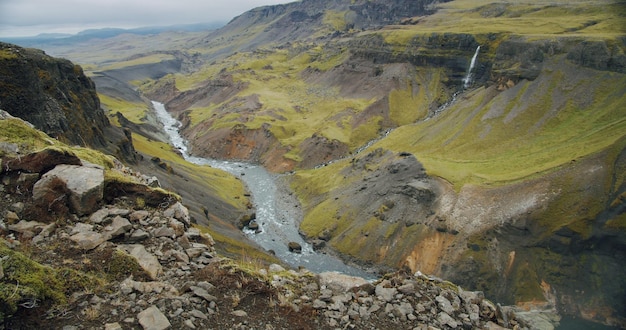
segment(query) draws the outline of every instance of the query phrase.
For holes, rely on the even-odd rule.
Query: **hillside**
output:
[[[472,290],[481,290],[501,302],[532,308],[556,305],[560,313],[625,327],[624,275],[626,236],[625,196],[626,98],[626,13],[623,1],[421,1],[306,1],[258,8],[236,17],[225,27],[202,35],[192,34],[169,41],[162,34],[157,49],[140,48],[120,58],[104,51],[97,54],[107,61],[70,50],[63,55],[78,61],[84,58],[106,108],[123,113],[130,122],[111,120],[157,140],[147,99],[162,101],[184,124],[182,131],[194,156],[259,162],[270,170],[283,173],[302,205],[305,214],[299,230],[310,240],[325,240],[328,251],[338,252],[348,259],[385,270],[406,268],[452,280]],[[118,47],[141,42],[116,39]],[[145,140],[142,149],[154,145]]]
[[[331,272],[314,274],[305,269],[290,270],[263,258],[254,250],[245,251],[245,243],[240,243],[242,256],[234,261],[217,252],[224,244],[216,242],[205,226],[198,226],[181,196],[161,188],[157,179],[125,166],[118,159],[89,148],[67,145],[36,129],[33,125],[0,109],[0,192],[4,195],[0,203],[0,317],[0,327],[8,329],[58,328],[153,329],[206,328],[333,329],[337,327],[392,328],[467,327],[484,329],[527,328],[549,323],[554,314],[530,314],[512,307],[501,307],[484,298],[483,293],[464,290],[452,283],[418,273],[396,272],[374,281]],[[221,184],[220,192],[232,193],[237,187],[225,174],[224,178],[212,177],[212,184]],[[196,181],[207,179],[206,170],[196,167]],[[170,175],[169,180],[176,181],[173,168],[163,162]],[[185,194],[194,189],[191,182],[184,188]],[[187,167],[178,160],[176,169]],[[37,60],[20,64],[37,65]],[[210,189],[204,189],[201,194],[211,194]],[[33,112],[47,111],[34,108]]]

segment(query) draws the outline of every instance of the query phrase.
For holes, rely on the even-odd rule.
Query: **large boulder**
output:
[[[45,207],[49,207],[56,202],[61,202],[67,197],[70,209],[79,215],[83,215],[91,213],[98,209],[98,205],[103,198],[104,186],[104,171],[102,167],[94,166],[59,165],[45,174],[36,182],[33,188],[33,198],[36,202]]]

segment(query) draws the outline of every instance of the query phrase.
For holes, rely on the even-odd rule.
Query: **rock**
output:
[[[437,300],[438,305],[441,310],[449,315],[453,315],[454,311],[454,309],[450,301],[446,298],[441,295],[440,295],[435,298],[436,302]]]
[[[70,233],[72,235],[85,232],[93,231],[94,226],[92,225],[80,222],[75,224]]]
[[[138,229],[133,231],[128,239],[132,242],[138,242],[149,238],[151,236],[147,232],[140,228]]]
[[[68,165],[59,165],[45,174],[36,182],[33,188],[33,199],[47,207],[69,191],[69,204],[72,210],[79,215],[83,215],[88,214],[96,210],[99,202],[103,199],[104,185],[104,170],[101,168],[82,166]]]
[[[18,214],[22,213],[24,211],[25,205],[23,202],[17,202],[10,205],[9,210],[14,212]]]
[[[109,214],[109,209],[107,208],[102,208],[91,214],[90,218],[89,216],[89,221],[96,224],[102,223],[104,220]]]
[[[29,221],[21,220],[16,224],[10,225],[12,224],[8,225],[8,229],[19,233],[31,232],[32,233],[38,232],[39,230],[40,229],[46,226],[46,224],[39,222],[33,221]],[[6,222],[10,223],[12,222],[8,221]],[[11,212],[6,212],[9,213],[13,213]]]
[[[178,220],[185,224],[187,227],[191,225],[191,223],[188,209],[181,204],[180,202],[177,202],[171,206],[166,210],[163,213],[164,216],[177,219]]]
[[[312,240],[311,242],[313,249],[317,251],[318,250],[323,249],[326,245],[326,241],[319,239],[314,239],[316,240]]]
[[[270,264],[269,268],[269,272],[272,273],[282,272],[285,271],[285,268],[277,264]]]
[[[158,260],[157,257],[147,251],[143,245],[135,244],[129,245],[119,245],[118,248],[128,253],[136,259],[142,268],[148,275],[152,280],[156,280],[159,275],[163,273],[163,269]]]
[[[251,221],[248,225],[248,229],[253,230],[258,230],[259,228],[259,224],[255,221]]]
[[[56,227],[56,223],[51,223],[43,227],[39,234],[32,239],[34,240],[32,240],[34,244],[37,244],[41,242],[46,238],[48,237],[55,231]]]
[[[319,274],[318,273],[319,284],[326,287],[331,290],[335,292],[346,292],[353,288],[355,288],[363,285],[369,283],[368,281],[360,277],[352,276],[336,272],[324,272]]]
[[[6,158],[3,162],[2,170],[13,171],[19,171],[31,173],[44,173],[56,167],[55,166],[64,164],[69,165],[81,165],[80,159],[73,154],[69,152],[52,148],[48,148],[41,151],[32,153],[16,158]]]
[[[121,235],[123,235],[130,231],[132,227],[131,223],[125,218],[117,216],[113,220],[110,226],[105,227],[104,235],[109,239],[115,238]]]
[[[302,251],[302,248],[300,244],[296,242],[289,242],[288,244],[288,248],[290,252],[299,253],[303,252]]]
[[[437,317],[438,322],[442,325],[446,325],[454,329],[455,328],[458,326],[458,322],[455,320],[448,314],[444,312],[440,312]]]
[[[123,330],[123,329],[119,323],[115,322],[116,323],[109,323],[105,324],[104,330]]]
[[[129,217],[130,221],[137,222],[143,220],[145,220],[150,214],[148,211],[144,210],[139,210],[131,213],[130,213]]]
[[[138,321],[144,330],[162,330],[167,329],[171,327],[170,323],[166,316],[155,306],[152,306],[147,309],[143,311],[138,314]]]
[[[208,319],[207,315],[200,311],[196,309],[193,310],[189,312],[192,317],[193,315],[193,317],[205,320],[209,320]]]
[[[381,300],[386,302],[390,302],[394,299],[396,292],[397,294],[397,289],[395,288],[386,288],[381,284],[380,284],[376,286],[375,291],[376,296]]]
[[[246,312],[242,310],[234,310],[231,314],[238,317],[246,317],[248,316],[247,312]]]
[[[174,230],[172,228],[166,227],[162,227],[155,229],[152,233],[154,237],[167,237],[172,238],[176,236],[175,234],[176,234]]]
[[[80,248],[87,251],[95,248],[107,240],[105,236],[99,233],[91,231],[83,231],[85,232],[80,232],[70,237],[70,239],[76,243]]]
[[[217,297],[214,296],[208,293],[208,291],[204,288],[197,286],[193,286],[189,288],[193,293],[195,295],[204,299],[208,302],[213,302],[217,301]]]

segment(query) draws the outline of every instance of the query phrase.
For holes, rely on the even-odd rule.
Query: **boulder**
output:
[[[156,280],[159,275],[163,273],[163,269],[156,256],[148,252],[143,245],[137,244],[132,244],[130,245],[119,245],[118,248],[134,257],[142,268],[148,275],[152,280]]]
[[[352,276],[337,272],[323,272],[318,275],[320,285],[325,287],[335,292],[346,292],[353,288],[359,287],[369,283],[368,281],[360,277]]]
[[[83,215],[91,213],[97,209],[100,202],[103,198],[104,180],[104,170],[98,167],[94,167],[69,165],[58,165],[53,169],[46,173],[40,180],[36,182],[33,188],[33,199],[47,207],[55,201],[63,199],[64,195],[69,194],[69,205],[71,209],[79,215]]]
[[[296,242],[289,242],[288,245],[289,251],[292,252],[296,253],[300,253],[302,252],[302,248],[300,244]]]

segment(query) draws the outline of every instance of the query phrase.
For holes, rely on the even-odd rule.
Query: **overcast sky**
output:
[[[131,28],[137,27],[200,23],[227,22],[234,17],[250,9],[261,6],[292,2],[296,0],[0,0],[0,37],[25,36],[31,36],[43,33],[75,33],[87,29],[108,27]]]

